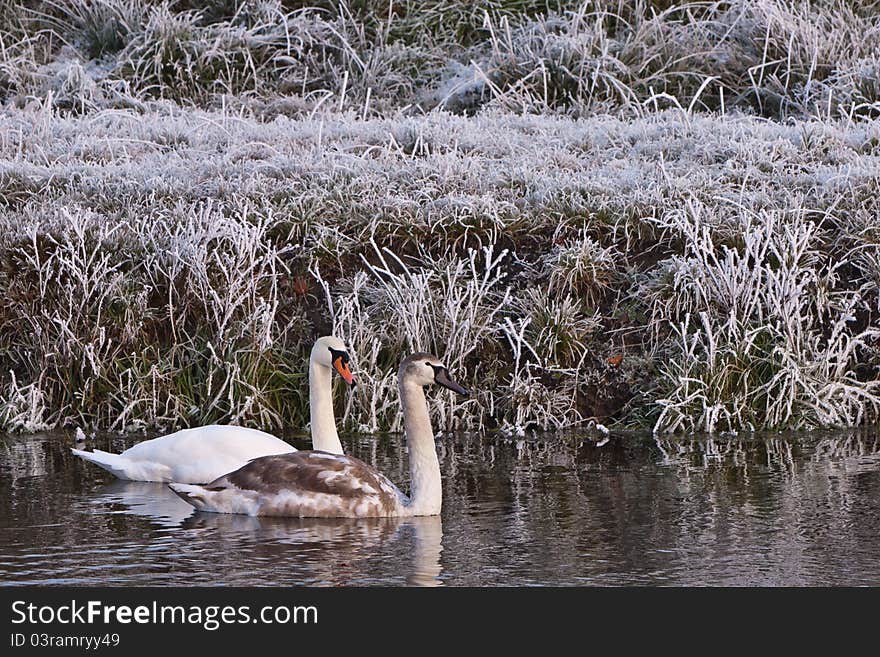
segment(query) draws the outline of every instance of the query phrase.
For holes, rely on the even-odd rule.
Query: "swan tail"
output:
[[[168,481],[167,467],[144,462],[137,462],[120,455],[99,450],[87,451],[75,449],[70,449],[73,454],[108,471],[121,479],[139,481]]]
[[[127,459],[116,454],[95,450],[91,452],[75,449],[70,449],[73,454],[110,472],[119,478],[124,479],[128,479],[127,473],[129,469]]]

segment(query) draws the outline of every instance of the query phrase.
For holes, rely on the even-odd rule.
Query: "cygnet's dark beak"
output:
[[[468,390],[453,380],[449,375],[448,370],[444,367],[433,367],[435,372],[435,383],[444,387],[458,394],[466,397],[470,394]]]

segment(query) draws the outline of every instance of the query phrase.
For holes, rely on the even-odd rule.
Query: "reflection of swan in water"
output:
[[[148,518],[165,527],[178,527],[183,520],[192,514],[193,510],[191,506],[184,502],[162,483],[131,481],[116,479],[99,489],[98,495],[90,499],[90,503],[98,505],[121,504],[127,508],[120,510],[110,511],[109,513],[125,514]]]
[[[215,540],[237,539],[243,536],[260,541],[272,541],[289,544],[322,543],[333,545],[350,543],[359,547],[375,547],[394,535],[400,524],[391,518],[369,518],[360,520],[348,518],[298,518],[247,516],[239,514],[218,514],[196,511],[184,502],[191,512],[180,526],[185,529],[216,530]]]
[[[234,514],[215,514],[196,511],[164,485],[159,483],[114,480],[101,488],[89,502],[100,506],[121,505],[125,508],[106,512],[144,517],[165,528],[212,531],[210,540],[217,547],[227,541],[234,543],[245,537],[261,552],[276,555],[278,559],[291,559],[291,545],[305,551],[314,550],[315,563],[327,564],[322,580],[344,584],[355,575],[341,565],[369,558],[389,541],[395,541],[398,551],[411,548],[406,538],[412,531],[413,541],[411,566],[407,572],[406,583],[416,586],[441,586],[442,523],[439,516],[404,518],[311,518],[257,517]]]
[[[431,516],[408,518],[391,517],[369,518],[305,518],[250,516],[238,514],[215,514],[195,511],[181,522],[181,528],[189,530],[216,530],[211,539],[218,544],[228,540],[237,541],[243,537],[251,539],[262,553],[271,552],[281,559],[290,559],[289,546],[296,546],[301,549],[314,548],[319,556],[316,562],[325,566],[324,580],[344,584],[349,574],[338,566],[371,557],[383,545],[392,540],[396,541],[401,549],[405,549],[404,534],[412,530],[414,541],[412,566],[406,578],[408,584],[416,586],[441,586],[442,523],[439,516]],[[191,507],[178,500],[191,511]]]
[[[440,516],[423,516],[410,519],[403,524],[413,526],[415,537],[415,544],[413,552],[413,565],[411,573],[407,578],[407,583],[414,586],[422,586],[429,587],[442,586],[440,575],[442,571],[440,560],[442,549],[442,525]]]

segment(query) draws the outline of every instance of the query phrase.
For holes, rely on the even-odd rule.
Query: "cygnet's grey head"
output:
[[[411,355],[402,361],[399,370],[399,381],[411,382],[421,386],[435,384],[440,385],[460,395],[469,396],[469,391],[452,379],[446,367],[439,358],[431,354],[418,352]]]

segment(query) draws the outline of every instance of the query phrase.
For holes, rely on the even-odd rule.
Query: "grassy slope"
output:
[[[824,2],[807,9],[764,2],[739,4],[739,20],[718,6],[654,15],[646,4],[624,30],[604,16],[598,37],[594,2],[558,24],[527,3],[496,6],[487,26],[453,32],[445,23],[418,34],[399,25],[431,23],[403,13],[388,26],[362,15],[288,11],[266,2],[249,18],[190,16],[184,7],[141,6],[142,18],[102,52],[88,31],[61,11],[41,42],[6,29],[6,102],[0,124],[0,324],[0,427],[17,431],[76,422],[119,429],[221,420],[271,427],[304,425],[304,362],[313,336],[333,330],[349,339],[364,383],[346,403],[346,425],[367,430],[399,428],[393,376],[401,354],[417,348],[441,353],[480,395],[455,408],[440,394],[433,410],[444,427],[557,427],[590,419],[668,430],[849,425],[876,420],[878,410],[876,337],[880,267],[877,234],[880,143],[870,71],[858,79],[842,75],[865,54],[851,47],[846,66],[818,65],[815,57],[771,69],[765,36],[761,86],[731,63],[731,50],[753,40],[723,41],[681,83],[680,61],[665,48],[659,69],[657,43],[691,44],[711,27],[765,29],[755,15],[774,16],[803,41],[812,33],[792,18],[809,10],[827,17],[826,34],[844,34],[868,19]],[[190,36],[163,67],[143,68],[145,43],[156,46],[155,29],[189,21]],[[597,48],[627,66],[572,71]],[[278,46],[278,24],[313,38],[311,49]],[[702,83],[713,66],[726,86],[725,115],[719,114],[722,92]],[[457,42],[465,44],[475,69],[462,74],[465,56],[450,64]],[[443,97],[448,111],[414,112],[412,102],[434,103]],[[845,86],[850,105],[815,100]],[[344,57],[331,41],[343,34],[351,46]],[[257,39],[249,42],[215,40],[219,33]],[[112,1],[70,5],[113,9]],[[614,84],[595,71],[619,71]],[[283,79],[312,80],[296,90]],[[66,47],[45,42],[66,34]]]

